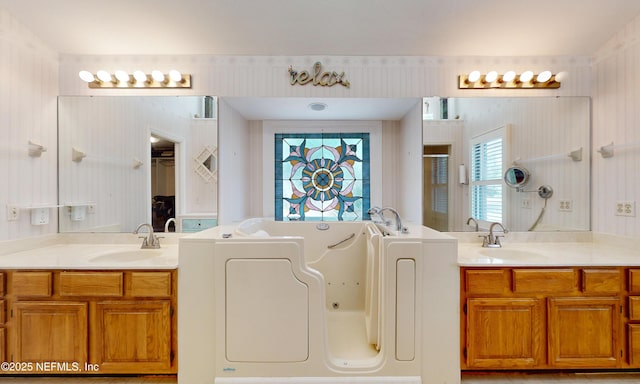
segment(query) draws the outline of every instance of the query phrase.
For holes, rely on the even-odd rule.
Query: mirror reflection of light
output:
[[[150,137],[150,143],[156,143],[160,141],[160,139],[152,135]]]

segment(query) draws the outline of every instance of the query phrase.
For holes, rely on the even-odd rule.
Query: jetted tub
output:
[[[222,226],[180,239],[179,298],[179,383],[262,383],[268,377],[270,382],[305,383],[357,382],[376,383],[459,383],[459,280],[457,264],[457,242],[453,238],[421,226],[409,227],[409,234],[399,234],[369,222],[278,222],[268,219],[250,219],[236,226]]]

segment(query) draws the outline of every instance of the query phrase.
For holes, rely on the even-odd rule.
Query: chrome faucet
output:
[[[498,248],[502,246],[499,239],[500,237],[504,237],[504,234],[508,233],[508,229],[507,231],[502,224],[498,222],[495,222],[490,225],[489,232],[489,236],[483,236],[483,247],[494,248]],[[502,230],[503,236],[498,235],[494,235],[494,226],[499,226]]]
[[[393,213],[395,217],[396,225],[396,231],[403,233],[407,233],[408,229],[403,226],[401,218],[398,212],[394,208],[388,207],[381,208],[377,207],[373,207],[368,210],[369,215],[373,214],[377,214],[385,225],[389,225],[392,223],[383,216],[384,211],[389,211]]]
[[[391,224],[390,220],[388,220],[382,215],[381,208],[377,207],[371,207],[370,209],[369,207],[368,214],[371,216],[375,214],[376,215],[379,217],[383,224],[384,225],[389,225]]]
[[[170,218],[165,222],[164,231],[165,232],[169,232],[169,225],[172,221],[174,224],[175,232],[177,232],[177,224],[175,218]]]
[[[475,225],[475,232],[478,232],[479,228],[477,220],[472,217],[469,217],[466,223],[469,226],[472,221]]]
[[[138,238],[143,238],[143,242],[141,248],[142,249],[156,249],[160,248],[160,242],[158,237],[154,235],[153,226],[147,223],[144,223],[139,225],[133,234],[138,234],[140,230],[144,227],[148,227],[148,236],[141,236]]]

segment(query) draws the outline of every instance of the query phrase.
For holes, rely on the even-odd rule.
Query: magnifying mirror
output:
[[[514,166],[507,169],[504,175],[504,180],[507,185],[513,188],[519,189],[523,187],[527,182],[529,178],[529,172],[525,168],[518,166]]]

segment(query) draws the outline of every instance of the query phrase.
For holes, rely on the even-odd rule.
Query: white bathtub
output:
[[[372,222],[293,223],[251,218],[237,226],[223,226],[181,239],[179,275],[179,383],[255,383],[280,382],[452,383],[459,383],[459,333],[457,252],[455,239],[423,227],[411,228],[409,234],[385,237]],[[439,284],[437,292],[425,293],[431,284]],[[440,289],[450,292],[452,302],[437,300],[448,297]],[[429,282],[427,274],[431,274],[437,281]]]

